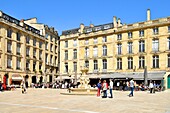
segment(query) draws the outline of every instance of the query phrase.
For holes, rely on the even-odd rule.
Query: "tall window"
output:
[[[98,70],[98,64],[97,60],[94,60],[94,69],[95,71]]]
[[[52,62],[53,56],[51,54],[50,59],[50,64],[52,64]]]
[[[39,53],[39,60],[42,60],[42,50],[40,50]]]
[[[73,55],[74,59],[77,59],[77,49],[74,49],[73,51],[74,57]]]
[[[36,46],[36,39],[34,37],[33,42],[33,46]]]
[[[50,49],[51,53],[53,50],[53,44],[51,44]]]
[[[65,54],[65,60],[68,60],[68,51],[66,49]]]
[[[50,35],[50,36],[50,40],[52,43],[53,39],[52,35]]]
[[[46,52],[45,58],[45,62],[48,63],[48,54]]]
[[[139,37],[143,37],[144,35],[144,30],[140,30],[139,33]]]
[[[93,56],[96,57],[97,57],[98,53],[98,49],[96,45],[93,49]]]
[[[105,59],[103,59],[103,69],[107,69],[107,60]]]
[[[145,66],[145,58],[146,57],[142,56],[140,57],[139,58],[139,68],[144,68]]]
[[[30,63],[29,60],[26,60],[26,69],[29,70]]]
[[[47,40],[49,35],[47,34],[46,34],[45,37]]]
[[[65,63],[65,72],[68,72],[68,63]]]
[[[107,56],[107,46],[105,44],[103,47],[103,56]]]
[[[39,44],[39,48],[42,48],[42,42],[40,40]]]
[[[153,58],[153,68],[159,68],[159,56],[158,55],[154,55]]]
[[[134,58],[130,57],[128,59],[128,69],[133,69],[133,59]]]
[[[15,68],[20,69],[21,59],[22,58],[17,58],[17,67]]]
[[[85,67],[89,68],[89,61],[85,61]]]
[[[77,62],[73,62],[74,68],[74,72],[78,71],[77,70]]]
[[[26,42],[28,45],[30,41],[30,37],[28,35],[26,38]]]
[[[18,42],[17,44],[17,54],[20,55],[20,50],[21,46]]]
[[[129,39],[132,38],[132,32],[128,32],[128,37]]]
[[[37,70],[36,69],[36,62],[34,60],[33,65],[33,71]]]
[[[128,53],[132,53],[132,48],[133,44],[132,46],[133,43],[132,42],[128,42]]]
[[[122,44],[118,43],[120,44],[117,44],[117,53],[118,55],[122,54]]]
[[[170,50],[170,37],[168,37],[167,40],[167,49]]]
[[[117,61],[117,69],[120,70],[122,69],[122,58],[118,58]]]
[[[42,63],[40,63],[39,66],[39,70],[42,70]]]
[[[144,40],[140,40],[139,43],[139,52],[145,52],[145,41]]]
[[[11,29],[7,29],[7,37],[10,38],[12,37],[12,30]]]
[[[122,40],[122,34],[118,34],[117,36],[117,40]]]
[[[17,37],[17,41],[20,41],[20,37],[21,37],[20,33],[16,33]]]
[[[97,44],[98,42],[97,38],[94,38],[94,44]]]
[[[89,48],[87,46],[85,49],[85,57],[89,57]]]
[[[168,26],[168,33],[170,33],[170,26]]]
[[[170,54],[166,55],[168,56],[168,67],[170,67]]]
[[[36,49],[34,47],[33,52],[33,57],[36,58]]]
[[[12,66],[12,56],[7,56],[7,68],[11,68]]]
[[[103,42],[107,42],[107,36],[103,36],[102,41]]]
[[[77,45],[77,40],[75,38],[73,41],[73,46],[76,47]]]
[[[85,41],[85,45],[88,45],[89,44],[89,40],[87,38]]]
[[[30,51],[29,47],[26,47],[26,56],[29,56],[29,51]]]
[[[12,49],[12,43],[13,42],[9,41],[7,43],[7,52],[11,53]]]
[[[48,50],[48,42],[46,42],[45,47],[46,50]]]
[[[68,41],[65,41],[65,48],[68,48]]]
[[[152,51],[155,52],[159,51],[159,40],[158,39],[154,39],[153,41],[152,39]]]
[[[159,34],[159,30],[156,26],[156,28],[153,28],[153,34],[155,35]]]

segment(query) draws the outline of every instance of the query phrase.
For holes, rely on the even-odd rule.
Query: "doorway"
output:
[[[167,82],[167,88],[170,89],[170,75],[168,75]]]
[[[36,81],[36,76],[32,76],[32,83],[34,83],[35,85]]]

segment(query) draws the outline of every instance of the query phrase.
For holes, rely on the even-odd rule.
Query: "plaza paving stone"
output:
[[[17,89],[14,91],[10,91],[0,92],[0,113],[170,113],[170,90],[168,90],[161,92],[156,92],[155,94],[151,94],[147,91],[144,92],[140,91],[135,91],[134,93],[134,97],[128,97],[129,91],[113,91],[114,95],[114,98],[104,98],[93,96],[68,95],[63,95],[59,94],[62,92],[66,92],[66,90],[64,89],[31,89],[31,88],[27,90],[27,94],[23,94],[21,93],[21,89]]]

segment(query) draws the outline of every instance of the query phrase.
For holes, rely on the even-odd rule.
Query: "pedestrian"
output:
[[[100,79],[97,85],[98,90],[97,93],[97,97],[101,96],[100,95],[100,92],[102,87],[101,82],[101,81]]]
[[[108,85],[105,79],[102,84],[102,87],[104,95],[103,98],[107,98],[107,93]]]
[[[154,80],[153,87],[153,93],[155,93],[156,88],[156,84]]]
[[[113,82],[111,78],[110,80],[109,88],[110,90],[110,97],[108,98],[113,98],[112,89],[113,91]]]
[[[2,84],[0,80],[0,93],[2,90]]]
[[[154,86],[152,80],[149,85],[150,93],[153,93],[153,90]]]
[[[134,96],[133,94],[134,88],[134,84],[133,77],[130,81],[130,87],[131,93],[130,91],[129,97]]]
[[[22,83],[22,94],[26,93],[26,86],[24,80]]]

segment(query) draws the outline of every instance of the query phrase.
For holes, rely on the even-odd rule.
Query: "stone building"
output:
[[[24,80],[29,84],[27,85],[31,85],[31,83],[46,82],[52,82],[52,74],[54,77],[58,69],[58,55],[57,57],[58,48],[57,43],[58,45],[58,33],[53,29],[55,28],[49,28],[47,25],[41,24],[41,30],[40,27],[39,27],[32,25],[36,23],[36,19],[23,20],[19,20],[4,13],[4,12],[0,11],[0,81],[3,82],[5,77],[7,85],[15,84],[13,85],[20,85],[22,80]],[[50,43],[48,45],[48,49],[46,49],[46,43]],[[45,63],[46,59],[48,59],[47,62],[46,61]],[[47,34],[49,34],[48,36],[47,38]]]
[[[94,26],[92,23],[90,26],[85,26],[84,24],[80,24],[81,27],[64,31],[60,37],[60,72],[61,76],[65,79],[78,79],[81,75],[81,68],[86,67],[89,69],[88,74],[91,80],[91,84],[96,83],[98,78],[106,79],[113,78],[118,81],[125,81],[129,79],[127,78],[132,78],[140,84],[147,78],[147,80],[154,80],[158,84],[163,85],[167,88],[170,88],[170,77],[169,73],[170,67],[170,17],[161,18],[153,20],[151,20],[150,10],[148,8],[147,13],[147,17],[146,21],[129,24],[123,24],[120,19],[114,16],[113,18],[113,22],[106,24]],[[147,76],[144,78],[144,70]]]

